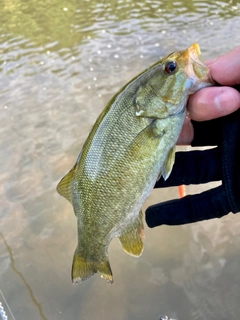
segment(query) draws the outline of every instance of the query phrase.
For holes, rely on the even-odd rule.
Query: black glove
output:
[[[218,146],[214,148],[202,151],[177,152],[174,166],[169,178],[166,181],[162,178],[156,183],[155,188],[203,183],[222,180],[222,185],[199,194],[193,195],[189,195],[181,199],[173,200],[157,204],[149,207],[146,211],[146,222],[150,228],[164,224],[171,225],[177,225],[190,223],[215,218],[219,218],[231,212],[235,213],[240,212],[240,108],[239,110],[227,116],[213,120],[202,122],[192,121],[194,129],[194,139],[191,146]]]

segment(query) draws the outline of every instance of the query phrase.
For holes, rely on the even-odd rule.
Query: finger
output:
[[[169,225],[178,225],[191,223],[210,219],[215,218],[219,218],[227,214],[231,211],[228,203],[227,198],[222,186],[206,191],[200,194],[193,195],[187,196],[181,199],[173,200],[166,202],[154,205],[150,207],[146,210],[146,221],[147,225],[151,228],[164,224]]]
[[[222,179],[222,175],[221,156],[219,147],[207,150],[202,151],[196,150],[198,151],[176,152],[175,162],[171,173],[169,177],[166,181],[162,178],[157,181],[154,188],[160,188],[172,186],[178,186],[183,184],[185,185],[206,183],[212,181],[218,181]]]
[[[187,106],[190,118],[197,121],[202,121],[214,119],[220,117],[225,116],[235,111],[240,108],[240,93],[236,89],[229,87],[219,87],[210,87],[200,90],[193,95],[189,98]]]
[[[210,70],[210,72],[213,78],[219,83],[226,86],[231,86],[240,83],[240,46],[238,46],[238,47],[212,61],[208,61],[206,62]]]
[[[190,145],[193,140],[194,136],[194,132],[192,122],[191,124],[191,119],[188,117],[186,117],[183,127],[177,142],[177,145]]]

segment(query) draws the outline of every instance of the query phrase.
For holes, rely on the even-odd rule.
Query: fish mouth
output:
[[[186,67],[185,68],[185,73],[188,78],[192,81],[193,85],[192,89],[190,92],[190,94],[194,93],[198,90],[204,87],[211,86],[215,84],[215,82],[212,78],[210,74],[209,69],[204,62],[202,58],[200,47],[198,43],[195,43],[188,48],[189,61]]]
[[[205,69],[208,69],[204,62],[203,61],[199,44],[197,43],[195,43],[188,48],[188,51],[190,59],[192,63],[195,63]]]
[[[201,52],[200,47],[198,43],[194,43],[189,49],[191,50],[195,50],[198,56],[201,57]]]

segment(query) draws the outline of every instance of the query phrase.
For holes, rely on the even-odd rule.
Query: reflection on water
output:
[[[117,241],[113,241],[110,247],[111,264],[114,271],[115,283],[111,287],[96,276],[78,286],[71,285],[70,274],[73,253],[77,243],[76,220],[70,205],[56,193],[55,188],[58,181],[74,163],[84,141],[96,118],[113,94],[135,75],[167,53],[188,47],[193,42],[200,42],[204,58],[213,58],[240,44],[240,6],[238,1],[147,1],[143,2],[122,0],[110,1],[63,1],[7,0],[0,3],[0,101],[1,133],[0,186],[1,200],[0,219],[0,288],[16,319],[67,319],[134,320],[159,319],[160,314],[166,314],[173,319],[186,320],[238,319],[240,311],[238,300],[240,292],[239,266],[240,218],[234,214],[222,219],[176,227],[162,227],[155,230],[146,229],[145,250],[141,258],[135,259],[126,255]],[[178,196],[175,187],[164,190],[155,190],[144,206]],[[187,192],[197,192],[200,188],[188,187]]]
[[[11,249],[7,243],[6,240],[2,234],[1,232],[0,235],[7,250],[9,254],[9,257],[11,262],[11,266],[13,270],[21,279],[24,285],[28,290],[32,301],[36,306],[40,315],[42,319],[46,320],[46,318],[43,314],[42,307],[38,302],[34,296],[33,292],[31,288],[27,282],[23,275],[16,267],[14,259],[12,250]],[[8,305],[9,311],[12,315],[12,312]],[[3,315],[3,317],[5,312],[0,315]],[[13,314],[12,316],[14,317]]]

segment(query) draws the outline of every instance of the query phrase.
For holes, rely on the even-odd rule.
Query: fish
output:
[[[72,205],[77,218],[78,244],[74,254],[72,268],[72,280],[74,284],[87,279],[97,273],[109,283],[113,283],[113,276],[108,255],[108,248],[111,241],[114,237],[118,238],[125,252],[135,257],[139,257],[143,250],[144,229],[142,207],[152,190],[157,180],[162,176],[166,180],[171,172],[174,163],[176,142],[180,134],[186,115],[186,106],[189,95],[214,84],[207,67],[202,60],[200,46],[196,43],[184,50],[171,53],[142,72],[125,85],[109,102],[96,121],[85,142],[74,166],[62,179],[57,186],[58,193],[69,201]]]

